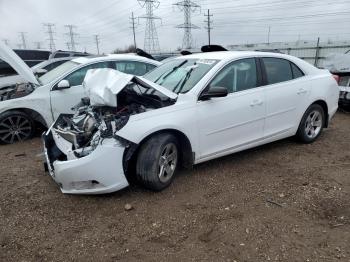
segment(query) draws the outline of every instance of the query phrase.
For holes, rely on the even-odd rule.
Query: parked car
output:
[[[332,54],[327,57],[324,66],[326,68],[333,74],[337,76],[337,80],[339,85],[340,92],[339,101],[339,107],[340,107],[346,110],[350,110],[350,53],[346,52],[348,53],[342,54]]]
[[[179,166],[187,167],[209,160],[291,136],[297,136],[303,143],[312,143],[319,137],[323,129],[328,126],[337,109],[339,90],[336,82],[328,71],[318,69],[304,61],[284,54],[260,52],[214,52],[195,54],[175,58],[155,69],[143,77],[129,76],[110,69],[101,69],[88,72],[84,81],[89,97],[83,99],[74,116],[61,115],[43,137],[47,166],[51,176],[58,184],[63,193],[78,194],[97,194],[117,191],[127,186],[134,179],[147,188],[158,191],[170,185]]]
[[[142,75],[161,64],[157,61],[134,55],[111,55],[100,57],[84,57],[76,58],[59,66],[38,78],[34,75],[32,70],[10,49],[0,42],[0,57],[11,65],[27,82],[0,89],[0,143],[12,143],[30,138],[34,131],[36,123],[40,123],[48,128],[56,118],[62,113],[74,113],[72,107],[77,104],[84,95],[84,91],[82,83],[86,73],[89,69],[104,68],[113,68],[128,73],[138,75]]]
[[[49,60],[54,58],[73,57],[77,57],[88,56],[91,54],[81,52],[67,51],[58,50],[53,52],[45,50],[18,49],[14,49],[14,52],[30,67],[32,67],[44,61]],[[7,63],[4,61],[0,60],[0,76],[3,76],[16,74],[15,70]]]

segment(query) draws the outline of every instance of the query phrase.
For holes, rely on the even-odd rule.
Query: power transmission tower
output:
[[[134,14],[132,11],[132,15],[130,19],[131,20],[130,24],[131,22],[132,27],[131,27],[133,31],[134,49],[135,47],[135,49],[137,48],[136,44],[136,40],[135,27],[135,23],[136,17],[135,19]]]
[[[184,23],[176,26],[176,28],[180,28],[184,29],[183,46],[183,48],[187,48],[188,49],[192,48],[192,35],[191,30],[194,29],[199,29],[199,27],[191,23],[191,13],[195,11],[198,8],[200,8],[200,6],[194,2],[190,0],[184,0],[173,4],[176,6],[182,11],[184,12]]]
[[[211,43],[211,30],[214,29],[210,26],[212,25],[211,17],[214,15],[210,14],[210,10],[208,8],[207,12],[208,13],[203,15],[207,18],[206,19],[204,22],[206,23],[206,25],[205,29],[207,29],[208,35],[208,44],[210,47]]]
[[[5,45],[9,46],[9,39],[2,39],[2,40],[5,44]]]
[[[74,37],[78,35],[73,31],[76,26],[72,25],[65,25],[66,28],[68,28],[68,33],[65,34],[68,35],[70,40],[70,46],[72,51],[76,51],[76,45],[77,45],[79,44],[75,41]]]
[[[56,49],[55,44],[54,33],[54,29],[55,25],[52,23],[45,23],[43,24],[47,29],[47,31],[45,33],[49,34],[48,35],[49,47],[51,51],[55,51]]]
[[[21,42],[21,45],[23,49],[26,49],[27,45],[26,47],[26,35],[25,37],[26,32],[19,32],[22,44]]]
[[[34,44],[36,47],[36,49],[41,49],[41,43],[43,42],[38,41],[36,42],[34,42]]]
[[[100,42],[99,35],[94,35],[94,39],[96,44],[97,52],[97,54],[100,54],[99,45]]]
[[[162,18],[155,16],[154,17],[153,10],[154,8],[158,8],[160,3],[158,0],[138,0],[138,1],[141,6],[142,7],[146,7],[146,14],[138,18],[141,18],[146,19],[146,27],[145,32],[144,47],[145,51],[151,53],[155,53],[160,52],[159,42],[154,20],[159,20]]]

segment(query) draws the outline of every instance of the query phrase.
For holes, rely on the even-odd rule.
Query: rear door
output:
[[[271,137],[286,134],[293,131],[299,124],[299,120],[300,111],[305,108],[307,100],[311,87],[303,73],[295,64],[288,60],[280,58],[269,57],[260,58],[265,78],[265,85],[264,87],[266,95],[266,116],[264,136],[267,137]]]

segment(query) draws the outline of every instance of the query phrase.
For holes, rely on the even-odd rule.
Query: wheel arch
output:
[[[129,169],[133,167],[139,150],[142,145],[152,137],[160,134],[167,133],[174,135],[178,140],[180,145],[181,159],[181,165],[186,168],[190,168],[193,166],[195,158],[195,153],[193,152],[191,143],[188,137],[182,132],[176,129],[167,128],[165,129],[158,130],[149,134],[142,139],[139,144],[131,143],[131,144],[124,153],[123,160],[124,171],[125,171],[128,179],[130,182],[130,174],[134,171]]]
[[[41,114],[36,111],[32,109],[26,108],[14,108],[7,110],[0,113],[1,114],[3,114],[9,112],[13,112],[18,111],[22,112],[26,114],[32,118],[34,122],[38,123],[44,126],[44,127],[48,127],[48,126],[44,118]]]
[[[328,124],[329,120],[329,115],[328,106],[325,100],[320,99],[315,101],[309,106],[316,104],[319,105],[323,108],[325,115],[324,127],[327,128],[329,123]]]

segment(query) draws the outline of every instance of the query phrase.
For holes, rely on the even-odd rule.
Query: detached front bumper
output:
[[[72,159],[72,153],[70,143],[66,141],[53,131],[49,130],[43,135],[44,149],[45,156],[49,172],[51,176],[60,187],[63,193],[74,194],[102,194],[117,191],[126,187],[129,185],[124,173],[123,166],[123,157],[125,148],[118,143],[115,139],[106,139],[96,147],[96,149],[86,156],[79,158]]]

